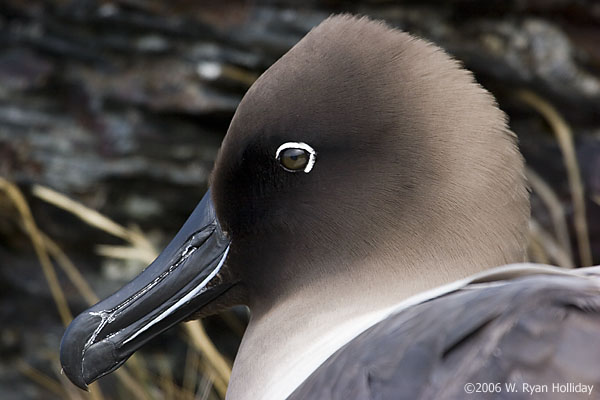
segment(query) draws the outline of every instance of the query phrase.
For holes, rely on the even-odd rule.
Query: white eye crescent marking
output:
[[[317,153],[311,146],[305,143],[301,142],[287,142],[281,145],[280,145],[276,152],[275,156],[277,161],[281,161],[280,160],[281,153],[285,150],[290,149],[300,149],[306,151],[309,155],[309,159],[306,165],[303,170],[303,172],[308,173],[312,170],[316,161],[316,157]],[[297,172],[292,170],[286,169],[290,172]]]

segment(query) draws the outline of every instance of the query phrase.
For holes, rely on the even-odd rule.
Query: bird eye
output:
[[[304,150],[295,148],[291,148],[283,151],[280,155],[280,161],[281,165],[287,169],[296,171],[297,170],[304,169],[307,164],[309,160],[309,154]]]
[[[305,143],[297,142],[289,142],[281,145],[276,152],[276,157],[283,169],[289,172],[294,172],[303,171],[307,174],[312,169],[316,160],[316,153],[313,148]]]

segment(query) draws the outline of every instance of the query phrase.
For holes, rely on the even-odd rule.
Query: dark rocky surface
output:
[[[549,127],[537,113],[516,97],[517,90],[532,90],[556,107],[572,128],[586,192],[587,216],[596,264],[600,259],[600,4],[594,0],[426,1],[335,1],[233,1],[211,2],[140,0],[101,1],[97,0],[5,0],[0,3],[0,175],[17,183],[27,194],[34,182],[51,187],[124,224],[136,223],[161,245],[173,234],[203,194],[216,152],[239,100],[255,78],[320,21],[335,12],[353,12],[378,18],[439,44],[474,71],[478,80],[496,95],[502,108],[508,113],[529,165],[555,189],[570,219],[573,213],[562,155]],[[56,350],[63,330],[46,283],[27,237],[23,234],[6,202],[0,202],[0,399],[47,399],[53,396],[14,369],[21,358],[52,376],[57,371]],[[96,255],[94,245],[121,242],[90,227],[70,215],[28,195],[39,227],[63,247],[101,297],[118,287],[126,277],[114,280],[107,273],[111,262]],[[75,314],[86,305],[63,275],[59,277]],[[534,216],[548,228],[547,213],[534,196]],[[235,339],[230,338],[219,344],[233,352]],[[213,338],[221,336],[220,323],[216,320]]]

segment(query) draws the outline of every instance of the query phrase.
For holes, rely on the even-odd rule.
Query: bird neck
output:
[[[264,273],[254,281],[269,283],[257,289],[251,298],[260,299],[250,304],[252,316],[235,361],[228,393],[228,400],[253,399],[279,400],[288,397],[302,382],[337,350],[390,313],[440,294],[461,284],[460,280],[493,267],[524,261],[526,224],[529,213],[527,197],[517,164],[510,188],[492,197],[482,177],[474,187],[468,187],[468,179],[463,185],[464,192],[472,194],[462,201],[455,201],[456,188],[439,188],[439,196],[424,197],[419,204],[421,208],[406,212],[391,221],[373,221],[380,226],[391,225],[378,239],[368,241],[370,248],[361,252],[359,258],[345,257],[332,253],[334,249],[316,247],[292,258],[299,262],[291,267],[287,263],[277,264],[279,257],[264,260],[261,269],[252,269]],[[280,280],[268,280],[275,271],[279,272]],[[257,254],[279,254],[259,250]]]
[[[286,398],[315,370],[337,350],[361,333],[393,312],[448,291],[449,287],[443,285],[476,272],[475,268],[466,270],[461,263],[460,273],[452,276],[440,272],[440,261],[420,263],[419,268],[410,267],[402,268],[400,277],[398,268],[384,268],[376,263],[364,264],[359,267],[349,265],[347,274],[337,275],[328,280],[314,281],[284,298],[279,298],[271,304],[253,308],[250,322],[235,360],[227,396],[228,400],[260,399],[277,400]],[[449,285],[461,285],[456,281]],[[424,281],[423,276],[430,277]]]

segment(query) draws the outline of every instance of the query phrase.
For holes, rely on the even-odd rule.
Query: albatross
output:
[[[460,64],[435,45],[368,18],[339,15],[328,18],[312,30],[253,84],[237,108],[216,160],[208,192],[164,251],[134,280],[76,317],[64,334],[59,354],[65,375],[81,388],[116,369],[143,344],[183,320],[203,316],[241,304],[249,306],[251,317],[233,366],[227,399],[463,399],[473,392],[493,398],[529,398],[529,390],[546,390],[544,398],[566,399],[564,390],[586,389],[597,399],[600,386],[600,267],[572,270],[525,263],[529,208],[528,192],[517,142],[495,100]]]

